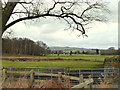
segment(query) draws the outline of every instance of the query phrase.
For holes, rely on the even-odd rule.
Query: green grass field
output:
[[[67,67],[74,68],[98,68],[102,67],[103,62],[99,62],[89,61],[67,61],[69,60],[61,61],[16,61],[12,62],[14,61],[9,61],[3,60],[3,65],[5,68],[16,67],[56,67],[69,68]]]
[[[103,60],[107,57],[113,57],[109,55],[84,55],[78,54],[80,55],[71,55],[73,56],[67,55],[62,55],[58,56],[56,55],[40,56],[30,56],[26,58],[67,58],[65,59],[72,58],[79,58],[84,59],[88,59],[91,61],[72,61],[66,60],[62,61],[58,60],[60,61],[32,61],[34,60],[30,61],[16,61],[18,60],[14,61],[10,61],[4,60],[2,62],[3,67],[7,68],[14,67],[57,67],[68,68],[66,67],[75,68],[102,68],[103,66],[103,62],[95,62],[95,58],[97,61],[105,61]],[[15,56],[10,56],[11,58],[15,58]],[[22,58],[24,58],[23,56]]]

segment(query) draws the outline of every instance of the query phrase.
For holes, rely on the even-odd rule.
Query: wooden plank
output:
[[[2,77],[3,77],[2,83],[4,83],[6,81],[7,77],[7,70],[5,69],[3,69]]]
[[[56,74],[53,74],[49,73],[51,74],[47,73],[35,73],[35,75],[39,75],[43,76],[41,75],[46,76],[51,76],[58,77],[60,75]],[[79,80],[77,81],[81,80],[77,77],[70,76],[62,75],[62,78],[66,78],[64,77],[69,78],[73,80]]]
[[[30,73],[30,77],[29,84],[29,88],[33,88],[34,78],[35,73],[34,70],[31,70]]]
[[[51,76],[58,77],[58,74],[54,74],[48,73],[35,73],[35,75],[46,76]]]
[[[46,76],[51,76],[58,77],[58,74],[45,73],[40,73],[36,72],[35,75]],[[8,73],[12,73],[15,74],[13,73],[22,74],[30,74],[30,71],[8,71]],[[79,80],[77,81],[81,80],[77,77],[71,76],[62,75],[63,78],[66,78],[64,77],[69,78],[73,80]]]
[[[71,88],[82,88],[93,82],[93,79],[89,79],[84,82],[74,86]]]
[[[64,77],[69,78],[73,80],[79,80],[77,81],[81,80],[77,77],[71,76],[62,75],[63,78],[66,78]]]
[[[92,89],[92,83],[90,83],[90,90]],[[89,79],[91,79],[91,75],[89,75]]]
[[[61,72],[58,72],[58,81],[61,82],[62,75]]]
[[[22,74],[27,75],[25,74],[30,74],[30,71],[7,71],[7,73],[18,74]]]
[[[79,80],[80,78],[79,83],[82,83],[84,81],[83,76],[84,75],[80,75],[80,76]]]

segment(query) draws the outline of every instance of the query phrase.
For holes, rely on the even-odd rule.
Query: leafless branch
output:
[[[65,20],[69,26],[68,29],[75,29],[81,32],[83,34],[81,35],[86,35],[86,31],[84,26],[89,24],[89,23],[93,21],[97,21],[102,22],[107,20],[103,17],[99,15],[93,15],[93,13],[91,15],[91,12],[96,12],[94,11],[101,10],[106,10],[106,11],[108,10],[103,8],[105,8],[103,4],[97,2],[93,3],[87,2],[79,2],[79,0],[77,1],[59,1],[59,0],[57,1],[53,0],[52,6],[51,4],[50,6],[52,7],[46,7],[44,6],[47,4],[41,3],[46,1],[38,2],[36,3],[32,1],[28,2],[25,2],[25,0],[22,2],[18,2],[24,9],[25,10],[21,9],[10,13],[13,15],[15,14],[21,16],[18,19],[14,20],[11,22],[5,25],[5,27],[3,31],[15,24],[21,21],[28,20],[30,20],[42,17],[56,17],[56,18]],[[81,5],[86,6],[87,4],[87,7],[86,8],[81,10],[79,7],[83,7]],[[74,6],[78,6],[75,10],[75,7]],[[77,11],[77,13],[75,12],[73,11]],[[86,5],[82,5],[84,4],[86,4]],[[8,6],[7,7],[8,9]],[[75,25],[72,25],[73,24]]]

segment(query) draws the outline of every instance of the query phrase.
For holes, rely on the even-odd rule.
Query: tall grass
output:
[[[16,79],[12,77],[8,79],[7,78],[6,83],[5,81],[2,85],[2,88],[67,88],[71,88],[71,84],[69,80],[70,79],[66,79],[63,83],[62,81],[50,80],[41,81],[39,84],[34,83],[33,86],[34,87],[30,87],[30,86],[29,82],[30,84],[29,80],[24,77],[18,78],[20,79]]]

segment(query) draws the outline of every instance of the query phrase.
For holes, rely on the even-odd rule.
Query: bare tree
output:
[[[44,18],[49,17],[54,17],[59,19],[63,19],[69,26],[69,27],[65,29],[68,29],[77,30],[81,32],[82,35],[86,35],[86,31],[85,26],[95,21],[104,22],[108,19],[103,15],[110,10],[107,9],[106,3],[99,0],[95,2],[91,2],[90,0],[87,0],[84,2],[80,0],[45,0],[39,0],[41,1],[33,0],[29,1],[25,0],[16,0],[16,2],[2,2],[2,34],[9,28],[13,25],[21,21],[34,19],[44,17]]]

